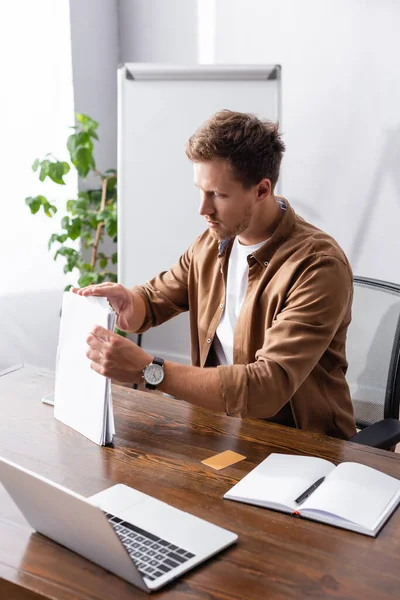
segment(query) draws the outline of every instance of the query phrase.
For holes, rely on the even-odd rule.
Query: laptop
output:
[[[126,485],[117,484],[90,498],[85,498],[65,488],[10,461],[0,457],[0,480],[33,529],[90,560],[146,592],[156,590],[237,541],[236,534],[173,507]]]

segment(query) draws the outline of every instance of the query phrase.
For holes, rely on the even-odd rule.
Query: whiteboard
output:
[[[214,113],[223,109],[253,113],[260,117],[275,121],[280,119],[280,65],[257,65],[245,66],[215,65],[184,67],[165,65],[129,63],[120,68],[118,74],[118,281],[128,287],[145,282],[160,272],[170,268],[197,237],[206,229],[204,219],[198,215],[199,193],[193,182],[193,167],[185,154],[185,146],[188,139],[200,125]],[[142,347],[152,355],[161,355],[164,359],[190,363],[189,319],[187,315],[181,315],[169,322],[151,330],[143,335]]]

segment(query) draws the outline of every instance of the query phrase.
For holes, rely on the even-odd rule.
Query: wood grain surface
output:
[[[25,367],[0,378],[0,454],[5,457],[85,496],[97,493],[116,483],[123,483],[239,534],[239,543],[166,586],[152,597],[179,600],[242,600],[332,598],[385,600],[400,597],[400,510],[395,513],[376,539],[277,512],[221,499],[226,491],[272,452],[293,453],[322,457],[334,462],[353,461],[368,465],[400,479],[400,457],[395,454],[255,420],[241,420],[209,412],[170,398],[114,386],[113,397],[117,433],[113,448],[100,448],[53,418],[53,408],[41,402],[41,397],[53,391],[53,374],[29,367]],[[36,600],[40,598],[70,600],[146,598],[146,594],[92,563],[33,531],[0,485],[0,600]],[[248,459],[217,472],[201,463],[203,459],[229,449],[244,455]]]

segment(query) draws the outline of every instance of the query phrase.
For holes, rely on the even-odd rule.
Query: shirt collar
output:
[[[273,255],[279,247],[288,237],[293,227],[295,219],[295,212],[286,199],[282,197],[276,197],[279,203],[285,202],[283,203],[287,206],[277,227],[273,233],[263,246],[257,250],[254,254],[250,255],[262,265],[267,266]],[[222,257],[225,253],[227,249],[233,242],[234,238],[230,238],[220,241],[218,248],[218,256]]]

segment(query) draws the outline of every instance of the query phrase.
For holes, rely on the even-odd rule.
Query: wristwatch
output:
[[[158,357],[154,357],[152,362],[143,369],[143,377],[145,381],[145,387],[148,389],[155,390],[158,385],[163,381],[164,377],[164,360]]]

